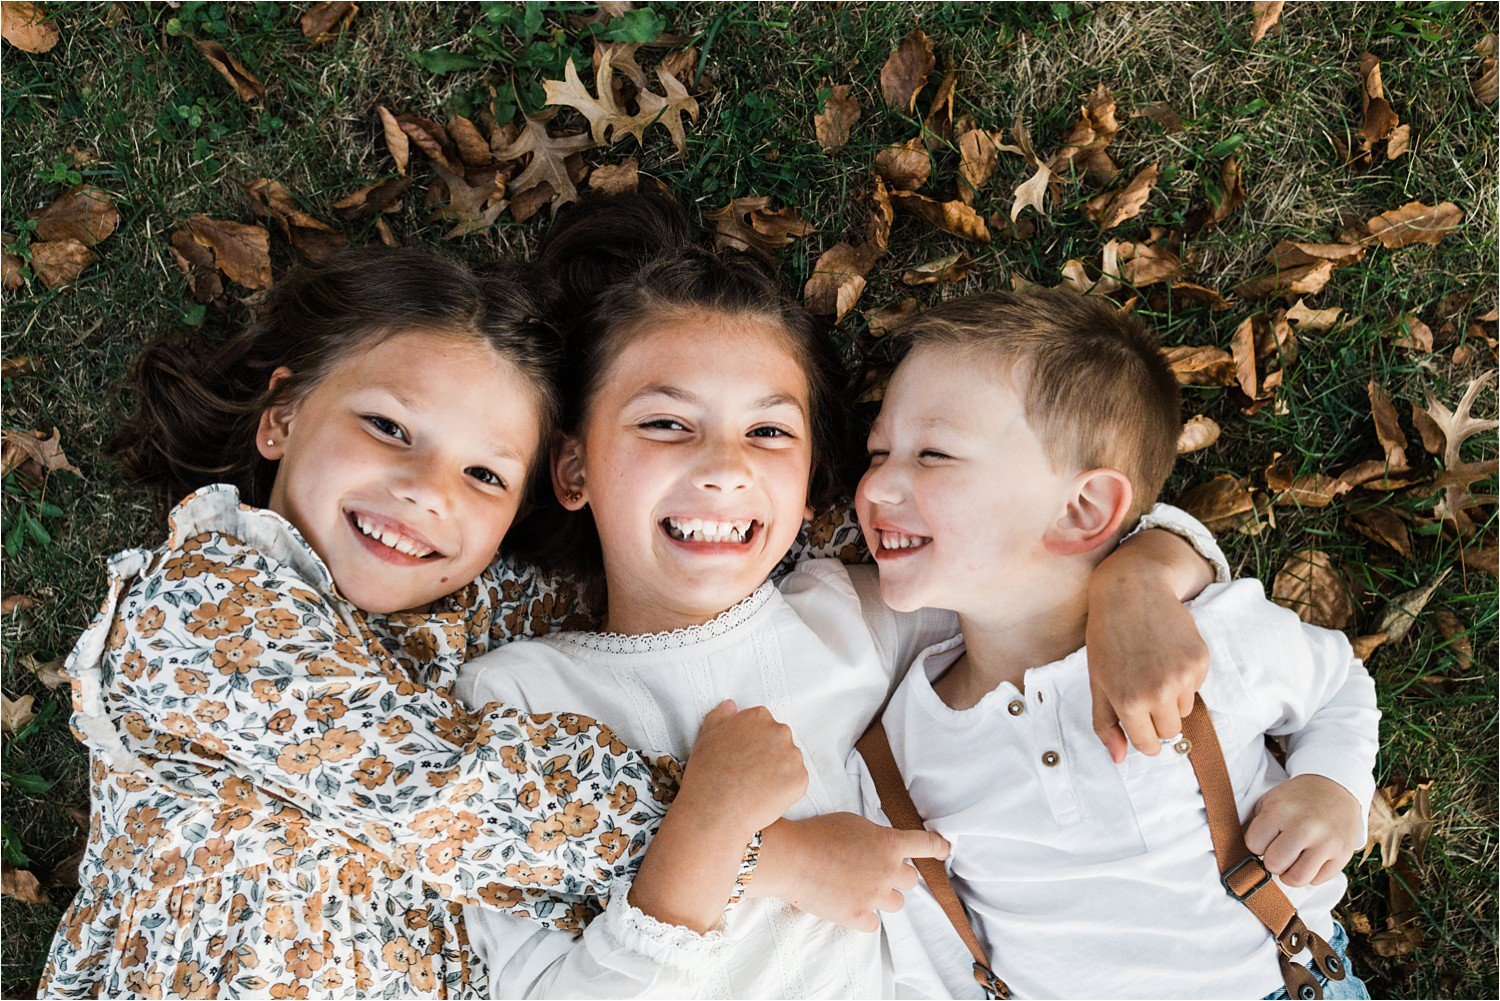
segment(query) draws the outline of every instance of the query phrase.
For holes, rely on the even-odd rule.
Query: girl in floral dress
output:
[[[693,874],[693,839],[670,835],[733,813],[750,836],[799,796],[807,778],[786,731],[765,713],[719,708],[706,723],[685,776],[669,761],[646,760],[592,720],[570,713],[528,715],[495,704],[467,711],[449,693],[458,665],[511,631],[542,630],[560,608],[556,594],[490,564],[528,489],[557,406],[552,388],[557,346],[525,291],[533,277],[505,267],[486,277],[426,253],[364,251],[291,276],[272,291],[259,321],[208,358],[168,346],[151,349],[140,362],[141,411],[124,432],[129,461],[146,480],[189,495],[171,514],[166,542],[113,557],[104,608],[70,655],[75,734],[90,747],[92,820],[76,898],[59,928],[39,990],[43,996],[447,996],[485,990],[484,972],[469,960],[461,904],[503,909],[555,929],[578,929],[614,880],[633,873],[658,825],[682,872]],[[660,821],[680,777],[682,807]],[[738,865],[741,879],[754,867],[753,843]]]

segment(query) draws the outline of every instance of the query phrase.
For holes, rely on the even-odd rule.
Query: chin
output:
[[[919,589],[893,581],[888,581],[883,572],[880,579],[880,593],[882,601],[893,611],[902,612],[912,612],[929,606],[929,602],[923,600]]]

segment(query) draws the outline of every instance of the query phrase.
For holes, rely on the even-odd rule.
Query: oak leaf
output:
[[[818,259],[804,290],[804,306],[813,314],[831,316],[837,323],[854,306],[866,286],[866,276],[883,252],[867,243],[856,246],[841,242],[828,249]]]
[[[1188,454],[1208,448],[1217,442],[1221,434],[1220,426],[1213,419],[1203,415],[1195,415],[1186,422],[1180,432],[1176,447],[1177,455]]]
[[[27,694],[13,700],[2,692],[0,693],[0,719],[0,731],[7,735],[13,735],[33,719],[34,696]]]
[[[770,209],[770,196],[737,197],[719,209],[705,214],[705,219],[714,223],[716,242],[719,246],[754,253],[766,259],[772,258],[776,248],[791,243],[793,239],[811,234],[816,229],[793,208]]]
[[[1342,311],[1338,306],[1325,309],[1314,309],[1305,305],[1305,300],[1299,298],[1286,312],[1286,319],[1293,323],[1299,331],[1320,332],[1331,330],[1337,322]]]
[[[847,144],[852,127],[861,119],[862,112],[858,100],[852,94],[852,86],[847,84],[834,85],[822,109],[814,117],[814,128],[818,143],[825,152],[836,152]]]
[[[896,46],[881,69],[880,78],[882,98],[887,106],[906,113],[913,112],[919,94],[936,64],[933,41],[919,29],[915,29]]]
[[[266,91],[262,82],[253,75],[218,42],[207,40],[195,40],[194,45],[215,70],[231,85],[241,100],[248,102],[265,100]]]
[[[1177,346],[1164,349],[1164,356],[1181,386],[1224,387],[1236,385],[1236,368],[1234,359],[1229,352],[1215,346]]]
[[[957,282],[967,277],[975,264],[964,251],[932,260],[905,271],[901,279],[903,283],[914,286],[921,285]]]
[[[874,337],[884,336],[899,326],[908,319],[920,313],[922,309],[915,298],[906,298],[878,310],[866,311],[865,315],[870,335]]]
[[[0,477],[17,470],[31,479],[39,479],[46,474],[56,471],[71,473],[83,479],[83,473],[70,463],[60,443],[60,431],[54,427],[50,432],[38,430],[34,431],[4,431],[0,439]]]
[[[1414,789],[1403,790],[1397,785],[1379,787],[1372,801],[1368,821],[1368,839],[1361,860],[1367,859],[1378,846],[1382,868],[1388,869],[1395,865],[1400,857],[1403,844],[1409,841],[1407,851],[1417,858],[1421,858],[1434,827],[1429,795],[1432,782],[1423,782]]]
[[[8,0],[0,6],[0,37],[17,48],[28,53],[38,54],[50,51],[60,41],[60,35],[55,23],[49,19],[39,5],[23,0]]]
[[[1159,163],[1154,163],[1134,177],[1123,189],[1098,195],[1088,201],[1085,206],[1085,213],[1099,224],[1101,231],[1106,231],[1141,213],[1158,179]]]
[[[289,242],[310,261],[321,261],[347,246],[347,238],[330,226],[300,210],[290,192],[280,183],[270,178],[261,178],[244,186],[253,210],[259,215],[275,222]]]
[[[1271,599],[1295,612],[1304,622],[1332,629],[1344,629],[1354,619],[1355,605],[1346,582],[1327,553],[1317,549],[1305,549],[1292,554],[1274,578]]]
[[[1453,524],[1462,537],[1468,535],[1477,527],[1468,512],[1478,506],[1494,504],[1498,499],[1492,495],[1472,495],[1469,488],[1475,483],[1494,476],[1500,466],[1495,458],[1467,462],[1462,456],[1463,445],[1477,434],[1491,435],[1499,425],[1496,420],[1475,419],[1471,415],[1471,409],[1479,393],[1496,375],[1492,369],[1470,382],[1458,404],[1451,411],[1434,396],[1429,395],[1426,413],[1443,437],[1442,471],[1435,481],[1442,494],[1434,510],[1438,517]]]
[[[1444,202],[1432,208],[1418,201],[1412,201],[1399,208],[1382,213],[1366,221],[1369,232],[1387,248],[1397,248],[1417,243],[1436,245],[1449,233],[1456,229],[1464,218],[1464,212],[1451,202]]]
[[[958,200],[942,202],[914,193],[897,191],[890,194],[894,205],[935,227],[956,236],[976,242],[989,242],[990,235],[984,220],[972,207]]]
[[[525,125],[514,143],[495,151],[496,158],[502,161],[515,160],[530,153],[531,160],[521,174],[509,182],[508,186],[513,199],[544,182],[551,185],[558,207],[578,199],[577,189],[570,176],[567,164],[568,157],[591,147],[594,143],[588,134],[553,136],[548,132],[545,118],[525,116]]]
[[[178,234],[185,234],[192,243],[210,252],[213,266],[234,282],[249,289],[260,290],[270,288],[272,281],[269,254],[269,236],[264,227],[212,219],[204,215],[195,215],[172,236],[175,249]],[[178,264],[187,272],[188,268],[180,258]]]
[[[1471,85],[1472,94],[1477,102],[1487,105],[1496,103],[1497,98],[1497,36],[1493,32],[1485,35],[1475,47],[1482,57],[1480,65]]]
[[[1118,172],[1118,168],[1105,150],[1118,131],[1115,100],[1107,87],[1101,82],[1095,87],[1080,109],[1080,116],[1063,140],[1063,146],[1048,164],[1053,175],[1064,176],[1075,170],[1081,171],[1093,181],[1103,183],[1113,179]]]
[[[1251,33],[1251,43],[1252,47],[1265,37],[1278,23],[1282,14],[1284,6],[1284,0],[1256,0],[1252,3],[1253,21]]]
[[[455,225],[444,235],[444,239],[451,239],[483,230],[494,224],[503,210],[510,204],[505,197],[507,189],[504,175],[498,171],[480,171],[472,178],[446,170],[443,166],[434,162],[434,168],[444,183],[447,193],[447,202],[438,213],[441,217],[455,221]]]
[[[681,115],[696,122],[700,107],[678,80],[658,64],[656,73],[665,96],[642,87],[635,98],[640,110],[634,115],[627,114],[619,105],[611,85],[615,59],[621,54],[617,47],[605,47],[601,52],[595,78],[598,95],[591,95],[581,80],[571,59],[566,63],[563,81],[547,80],[543,82],[548,104],[575,108],[588,120],[594,144],[617,142],[626,134],[634,136],[638,144],[644,145],[643,132],[653,124],[660,124],[668,130],[679,153],[685,151],[686,139]]]
[[[349,27],[358,11],[359,4],[351,2],[320,2],[315,4],[301,16],[300,25],[302,33],[314,46],[328,42]]]
[[[97,256],[83,243],[72,239],[36,242],[30,244],[31,270],[48,289],[55,288],[72,282],[91,264],[97,260]]]
[[[50,900],[42,889],[36,876],[28,870],[5,864],[0,866],[0,895],[26,904],[49,904]],[[8,715],[10,699],[6,698],[6,707]],[[12,6],[6,2],[5,7]]]
[[[930,176],[931,164],[930,155],[919,137],[904,142],[893,144],[879,151],[874,158],[874,170],[894,191],[914,191],[926,183]]]
[[[1410,558],[1412,554],[1410,533],[1405,521],[1390,509],[1386,507],[1378,507],[1361,512],[1353,516],[1352,523],[1356,530],[1366,537],[1393,550],[1404,557]]]
[[[118,225],[121,216],[109,196],[94,186],[85,184],[73,188],[32,217],[36,223],[35,236],[43,241],[70,240],[92,247],[110,236]]]
[[[595,166],[589,176],[588,182],[591,190],[611,194],[619,194],[636,191],[639,183],[639,169],[637,157],[630,157],[618,164],[600,164]]]

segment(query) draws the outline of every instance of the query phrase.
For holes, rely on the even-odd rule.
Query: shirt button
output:
[[[1013,699],[1008,703],[1007,708],[1010,715],[1015,716],[1019,716],[1023,714],[1025,708],[1023,700],[1017,699]]]
[[[1192,743],[1188,738],[1184,737],[1176,741],[1173,745],[1174,750],[1180,754],[1187,754],[1191,752],[1192,748]]]
[[[1060,757],[1057,752],[1049,750],[1043,753],[1041,760],[1044,765],[1048,767],[1054,767],[1060,762]]]

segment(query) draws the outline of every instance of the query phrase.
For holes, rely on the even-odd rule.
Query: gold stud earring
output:
[[[567,495],[567,499],[569,503],[576,503],[581,499],[582,495],[580,491],[570,491]]]

